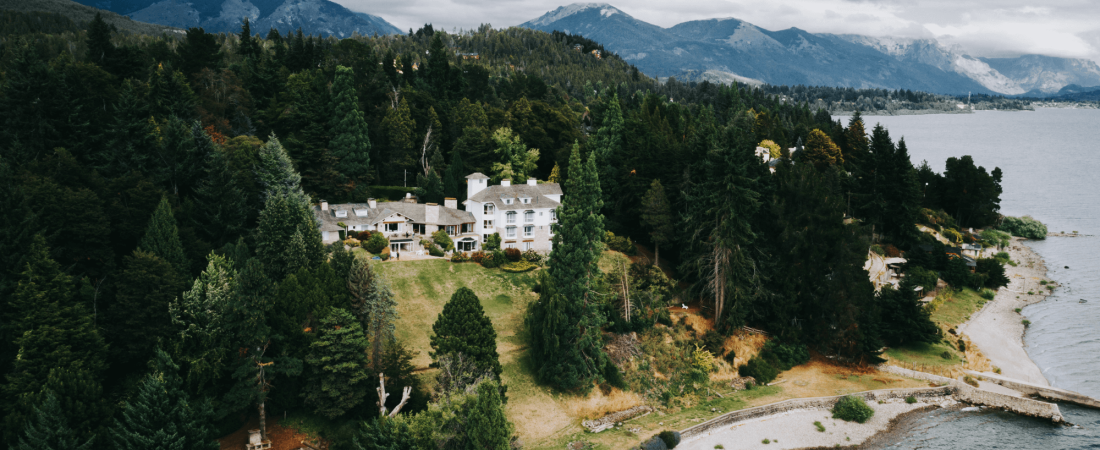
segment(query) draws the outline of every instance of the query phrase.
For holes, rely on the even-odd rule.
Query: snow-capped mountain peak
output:
[[[549,25],[550,24],[576,14],[583,13],[592,10],[598,10],[601,16],[605,18],[617,14],[622,14],[628,17],[630,16],[613,6],[606,3],[574,3],[569,5],[563,6],[551,11],[536,19],[529,22],[530,25],[537,26]]]

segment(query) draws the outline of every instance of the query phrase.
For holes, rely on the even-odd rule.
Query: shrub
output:
[[[957,230],[953,229],[945,229],[941,234],[946,238],[952,242],[957,243],[962,242],[962,236]]]
[[[1024,318],[1021,322],[1025,327],[1025,328],[1029,326],[1031,323],[1029,320],[1025,319]]]
[[[1020,312],[1021,314],[1022,309],[1020,308],[1015,308],[1014,311],[1019,314]]]
[[[1038,240],[1045,239],[1048,231],[1046,226],[1037,220],[1029,216],[1017,217],[1005,216],[999,228],[1015,236]]]
[[[617,236],[612,232],[608,231],[605,236],[605,240],[609,248],[612,250],[618,251],[631,256],[636,254],[637,250],[630,238],[626,237]]]
[[[762,440],[763,445],[764,444],[769,444],[772,442],[768,439],[766,438]]]
[[[681,439],[680,433],[676,431],[666,430],[659,433],[658,436],[666,445],[670,449],[674,448],[680,443]]]
[[[505,257],[510,261],[515,262],[519,261],[522,257],[522,253],[519,249],[515,248],[505,248],[504,251]]]
[[[486,258],[487,254],[483,251],[478,251],[471,253],[469,257],[471,261],[475,262],[480,264],[484,258]]]
[[[966,345],[964,340],[960,338],[960,339],[957,340],[957,346],[960,352],[964,352],[965,354],[966,349]]]
[[[725,336],[712,329],[706,332],[703,338],[703,347],[712,353],[712,354],[719,355],[723,354],[724,348]]]
[[[511,273],[516,273],[525,272],[536,269],[538,266],[532,263],[525,261],[514,261],[499,266],[503,271]]]
[[[940,355],[942,359],[948,360],[952,359],[952,357],[951,353],[945,350]]]
[[[807,346],[803,344],[781,344],[774,340],[767,342],[761,352],[761,356],[780,371],[790,370],[791,368],[805,363],[809,361],[810,357]]]
[[[749,360],[746,364],[742,365],[738,370],[739,375],[743,377],[750,376],[754,378],[756,382],[765,385],[775,379],[779,371],[768,362],[758,355]]]
[[[917,402],[916,398],[913,396],[909,396],[905,398],[905,402],[908,404],[913,404]]]
[[[386,248],[388,254],[389,240],[381,233],[371,233],[369,239],[363,247],[369,252],[373,254],[378,254],[384,251],[382,250]]]
[[[901,257],[901,251],[895,246],[889,243],[884,249],[886,257]]]
[[[992,300],[994,299],[996,294],[994,290],[988,289],[983,289],[980,295],[983,298],[987,300]]]
[[[705,373],[709,373],[715,370],[715,357],[711,352],[696,344],[692,357],[692,363],[693,367]]]
[[[864,423],[873,416],[874,410],[860,397],[849,395],[839,400],[832,409],[832,417],[847,421],[853,421],[859,423]]]
[[[668,448],[664,441],[656,436],[645,442],[641,447],[642,450],[667,450]]]
[[[523,258],[527,261],[536,264],[540,264],[544,256],[533,249],[529,249],[523,253]]]
[[[499,233],[494,233],[489,236],[483,246],[483,250],[487,252],[499,250],[501,246],[501,238]]]
[[[982,231],[980,235],[982,240],[988,245],[1000,248],[1010,245],[1011,241],[1011,235],[1003,231],[991,229],[987,229]]]
[[[453,239],[447,234],[445,230],[439,230],[431,234],[432,238],[435,244],[439,245],[444,251],[449,251],[454,249]]]
[[[391,256],[390,248],[387,244],[377,255],[384,261],[389,259]]]
[[[443,257],[445,254],[443,250],[438,246],[434,245],[431,245],[428,249],[429,255],[435,257]]]
[[[965,383],[974,387],[979,387],[979,383],[976,379],[969,375],[965,375],[963,380]]]
[[[922,286],[924,289],[923,293],[926,294],[933,292],[935,290],[939,277],[935,271],[921,267],[911,267],[906,273],[906,279],[910,280],[916,285]]]
[[[453,252],[451,259],[452,262],[458,263],[470,261],[470,256],[465,252]]]
[[[817,428],[819,432],[823,432],[826,431],[825,427],[822,425],[820,421],[816,421],[813,423],[816,428]]]
[[[879,255],[884,255],[885,251],[880,245],[876,244],[875,244],[870,247],[871,251]]]
[[[343,241],[344,244],[353,248],[355,247],[359,247],[361,245],[361,241],[357,239],[353,238],[348,238]]]

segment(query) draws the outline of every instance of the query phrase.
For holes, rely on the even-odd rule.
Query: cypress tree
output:
[[[366,371],[368,342],[359,324],[350,313],[340,308],[335,308],[322,320],[318,328],[318,338],[310,346],[309,354],[305,358],[310,373],[309,382],[302,394],[306,404],[317,413],[330,418],[336,418],[355,408],[363,401],[371,378]]]
[[[617,182],[617,171],[616,162],[623,161],[622,154],[622,148],[625,125],[617,93],[608,102],[608,106],[601,126],[594,137],[592,145],[592,151],[596,158],[602,189],[602,194],[605,206],[610,206],[618,189]]]
[[[444,180],[444,192],[447,197],[457,198],[459,206],[466,200],[466,190],[464,185],[465,175],[466,177],[464,162],[463,162],[460,149],[456,146],[453,152],[452,160],[447,169],[446,176]]]
[[[368,318],[368,324],[366,330],[372,344],[372,360],[375,364],[376,370],[385,346],[395,341],[395,322],[399,317],[396,308],[397,304],[392,291],[387,281],[384,277],[376,275],[372,279],[372,284],[365,308],[364,316]]]
[[[642,207],[642,221],[650,230],[650,235],[655,247],[655,265],[659,266],[659,249],[661,244],[669,242],[673,238],[674,226],[670,206],[663,187],[659,179],[654,179],[649,190],[643,198]]]
[[[365,184],[368,178],[369,166],[369,152],[371,148],[364,116],[359,107],[359,103],[354,84],[354,74],[351,68],[338,65],[332,90],[334,95],[333,103],[334,107],[331,129],[332,140],[329,145],[338,161],[337,169],[349,183]]]
[[[34,408],[34,419],[27,424],[23,431],[24,436],[20,437],[16,450],[85,450],[91,448],[93,438],[89,437],[86,441],[82,442],[76,431],[69,427],[60,403],[52,392],[47,392],[45,400],[41,407]]]
[[[139,244],[139,250],[154,254],[168,262],[181,274],[187,274],[189,265],[180,242],[177,224],[172,212],[172,208],[166,197],[162,198],[149,221],[145,234]]]
[[[368,305],[373,294],[374,280],[376,276],[369,263],[360,258],[354,258],[347,276],[347,285],[350,297],[352,307],[351,312],[357,317],[364,327],[368,327],[369,310]]]
[[[178,374],[178,367],[165,352],[157,350],[153,363],[154,370],[141,381],[135,397],[126,403],[110,432],[114,447],[121,450],[171,449],[188,450],[215,450],[220,447],[209,424],[212,414],[208,403],[204,401],[191,401],[183,389],[183,383]]]
[[[596,165],[596,158],[590,155],[586,162],[582,163],[578,144],[574,143],[570,159],[570,175],[566,181],[565,192],[562,203],[557,215],[559,222],[553,241],[552,251],[550,257],[551,274],[555,285],[566,298],[587,303],[589,298],[589,287],[598,273],[597,262],[603,246],[602,241],[604,235],[603,217],[600,211],[603,205]]]
[[[559,225],[553,241],[553,249],[550,256],[550,273],[540,278],[540,300],[531,306],[526,322],[531,332],[531,348],[539,365],[538,374],[540,381],[565,390],[588,391],[595,382],[600,381],[608,361],[604,352],[600,330],[605,320],[590,295],[591,286],[599,275],[597,261],[603,246],[603,216],[599,213],[602,203],[595,157],[590,156],[587,162],[582,164],[578,146],[575,142],[570,160],[570,176],[566,182],[565,196],[558,213]]]
[[[465,432],[470,448],[493,450],[507,450],[511,448],[510,439],[513,426],[506,418],[501,404],[501,398],[498,387],[494,381],[486,381],[477,386],[477,396],[469,410]]]
[[[433,334],[430,338],[430,344],[433,350],[431,356],[436,361],[443,355],[454,353],[461,353],[477,363],[479,369],[491,371],[499,379],[502,369],[499,359],[496,340],[497,334],[490,319],[486,315],[476,294],[468,288],[462,287],[457,290],[443,308],[432,328]]]

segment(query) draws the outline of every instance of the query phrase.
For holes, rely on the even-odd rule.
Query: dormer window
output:
[[[365,217],[368,215],[369,211],[368,209],[354,209],[354,212],[357,217]]]
[[[509,198],[504,198],[503,200],[506,205],[511,205],[513,201],[513,199]]]
[[[523,197],[520,199],[523,204],[530,204],[531,202],[531,198],[529,197]]]
[[[346,218],[348,215],[347,210],[334,210],[335,214],[336,217],[341,218]]]

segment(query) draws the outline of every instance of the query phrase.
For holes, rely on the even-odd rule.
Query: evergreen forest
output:
[[[856,114],[844,124],[808,99],[770,88],[653,80],[617,56],[578,36],[490,26],[455,34],[424,27],[405,36],[325,38],[252,29],[244,20],[239,34],[211,34],[195,27],[178,36],[137,34],[114,28],[99,18],[79,25],[58,16],[4,12],[0,17],[0,420],[3,445],[21,449],[207,449],[254,417],[298,412],[328,424],[332,448],[503,449],[518,445],[504,407],[511,397],[496,347],[499,335],[476,293],[464,287],[452,293],[430,332],[430,348],[413,348],[394,337],[402,289],[359,253],[322,242],[313,208],[323,199],[336,204],[415,193],[422,203],[465,198],[465,176],[478,171],[497,181],[536,179],[560,183],[564,192],[552,254],[531,256],[536,301],[524,315],[521,332],[539,384],[563,395],[583,395],[598,387],[633,385],[604,349],[610,335],[643,331],[668,321],[669,302],[696,304],[722,337],[747,326],[766,330],[779,342],[857,365],[878,362],[883,346],[941,338],[909,289],[876,291],[863,267],[869,254],[913,254],[908,270],[941,275],[955,286],[996,287],[1000,265],[981,262],[973,275],[916,227],[919,222],[975,243],[983,238],[957,230],[997,225],[1002,171],[975,166],[970,157],[951,158],[942,174],[912,163],[905,143]],[[637,242],[655,257],[611,272],[599,264],[606,249],[635,253]],[[412,362],[417,351],[432,357],[430,384]]]

